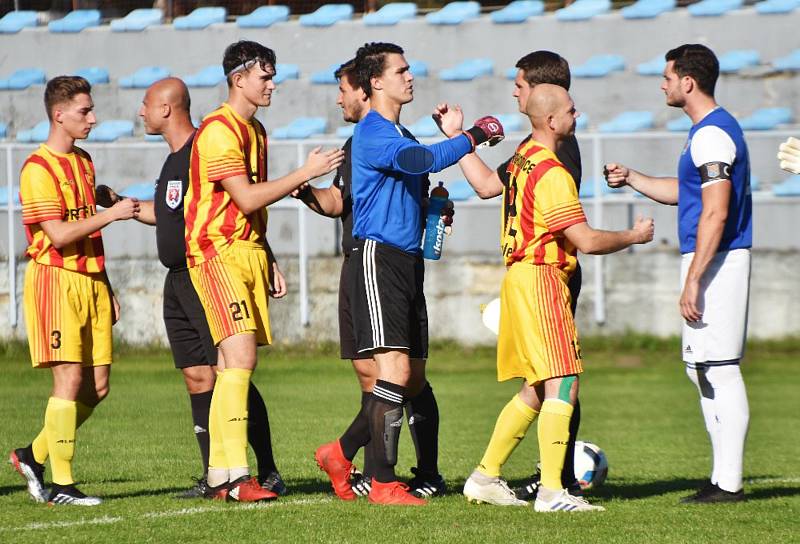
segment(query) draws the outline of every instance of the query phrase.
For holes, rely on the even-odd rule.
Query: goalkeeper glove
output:
[[[474,126],[465,131],[464,133],[472,143],[473,150],[478,147],[484,145],[493,146],[504,139],[504,133],[503,126],[497,118],[490,116],[486,116],[476,120]]]
[[[780,162],[779,167],[788,172],[795,174],[800,174],[800,139],[789,137],[786,142],[780,144],[777,156]]]

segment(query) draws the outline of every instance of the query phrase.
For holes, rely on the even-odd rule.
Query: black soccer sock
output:
[[[210,441],[209,436],[209,414],[213,390],[205,392],[189,395],[190,399],[194,431],[200,451],[203,468],[203,475],[207,474],[208,470]]]
[[[367,406],[371,396],[371,392],[362,392],[361,407],[358,413],[353,420],[348,428],[340,438],[339,441],[344,455],[347,459],[352,461],[359,449],[365,446],[369,441],[370,437],[369,420],[367,414],[368,409]],[[366,463],[366,451],[365,453],[365,465]]]
[[[417,460],[417,468],[422,471],[438,474],[438,448],[439,414],[438,405],[430,384],[426,383],[419,395],[408,400],[405,406],[410,431],[416,452]]]
[[[367,455],[370,455],[373,462],[373,478],[379,482],[385,483],[397,481],[394,470],[397,460],[398,444],[403,418],[403,399],[405,387],[381,380],[377,380],[372,393],[372,399],[368,406],[368,414],[371,439],[367,447]]]
[[[581,413],[579,399],[576,400],[569,426],[569,438],[565,454],[565,458],[561,477],[562,485],[566,488],[575,483],[576,479],[574,469],[574,462],[575,444],[580,425]]]
[[[248,441],[253,450],[257,460],[258,474],[266,477],[270,472],[277,471],[272,449],[270,427],[267,409],[261,394],[251,381],[249,386],[248,399]]]

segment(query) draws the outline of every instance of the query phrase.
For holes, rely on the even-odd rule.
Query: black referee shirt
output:
[[[575,181],[577,191],[580,192],[580,188],[582,172],[580,151],[576,137],[573,135],[563,141],[556,153],[558,160],[562,162],[566,169]],[[508,186],[509,178],[507,171],[508,166],[512,159],[511,157],[497,168],[497,172],[504,186]],[[531,138],[530,134],[522,143],[526,142]]]
[[[163,166],[155,187],[154,208],[156,219],[156,236],[159,259],[163,265],[172,270],[179,270],[187,267],[186,260],[184,206],[184,197],[188,188],[189,176],[190,156],[194,133],[182,148],[168,156]]]
[[[342,164],[338,167],[333,183],[341,192],[343,203],[342,213],[340,217],[342,224],[342,250],[344,255],[349,255],[355,244],[352,232],[353,227],[351,186],[352,180],[351,147],[352,137],[345,142],[342,149],[345,153],[344,160]]]

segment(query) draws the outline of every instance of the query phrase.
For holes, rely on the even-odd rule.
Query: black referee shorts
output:
[[[217,364],[217,351],[210,332],[203,307],[191,281],[188,269],[168,271],[165,281],[163,299],[163,317],[175,367],[179,369],[191,367]]]
[[[369,240],[364,241],[358,240],[351,256],[350,298],[357,353],[368,354],[379,348],[408,350],[411,358],[427,359],[428,352],[428,324],[426,303],[424,293],[424,263],[421,255],[414,255],[388,245]]]
[[[353,310],[350,295],[350,282],[353,275],[353,265],[361,263],[345,254],[342,266],[340,277],[338,307],[338,313],[340,344],[340,358],[346,360],[363,359],[367,359],[371,358],[371,354],[366,352],[362,353],[358,353],[356,346],[355,334],[353,322]]]

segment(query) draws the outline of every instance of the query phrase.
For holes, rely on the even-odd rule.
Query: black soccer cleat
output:
[[[265,476],[259,475],[257,479],[262,488],[271,491],[279,496],[287,495],[287,487],[278,471],[273,471]]]
[[[446,495],[447,487],[446,483],[440,473],[422,471],[416,467],[412,467],[411,472],[416,476],[408,482],[411,495],[420,498],[428,498]]]
[[[53,484],[47,503],[52,506],[57,505],[95,506],[101,505],[103,501],[99,497],[87,496],[76,488],[74,484],[66,485]]]
[[[350,484],[353,491],[357,496],[364,497],[368,497],[372,487],[372,477],[361,472],[353,465],[350,475]]]
[[[709,481],[707,484],[695,493],[689,496],[683,498],[680,502],[684,504],[724,503],[733,502],[740,502],[746,500],[743,489],[733,492],[726,491]]]
[[[517,498],[526,501],[532,501],[536,499],[537,494],[541,478],[539,471],[530,477],[530,479],[519,487],[512,489]]]
[[[195,481],[195,485],[184,491],[175,495],[174,498],[179,499],[201,499],[206,497],[208,486],[205,476],[201,478],[193,478]]]
[[[9,456],[9,462],[20,475],[26,480],[28,492],[31,497],[35,502],[42,503],[46,502],[48,495],[45,489],[44,482],[44,478],[45,466],[37,462],[34,458],[31,445],[23,448],[19,448],[12,451]]]

